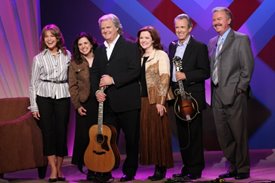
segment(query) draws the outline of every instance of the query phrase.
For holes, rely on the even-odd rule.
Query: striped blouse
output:
[[[31,80],[29,90],[31,107],[30,105],[29,109],[33,112],[38,110],[36,100],[36,96],[48,97],[50,98],[57,99],[70,97],[68,86],[67,82],[63,83],[59,83],[49,82],[47,81],[66,81],[68,78],[68,68],[70,61],[71,57],[71,53],[67,50],[68,55],[64,55],[60,49],[57,56],[53,56],[49,50],[45,48],[45,50],[36,55],[33,60]]]

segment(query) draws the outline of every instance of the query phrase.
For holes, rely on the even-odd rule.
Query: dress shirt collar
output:
[[[119,33],[116,38],[115,38],[113,42],[109,43],[106,42],[108,41],[104,41],[104,43],[105,47],[109,48],[113,48],[115,45],[120,36]]]
[[[219,36],[219,39],[222,40],[223,40],[223,43],[225,41],[231,29],[230,27],[227,31],[226,29],[226,32],[222,35]]]
[[[180,43],[178,40],[177,45],[180,46],[187,45],[189,43],[190,39],[191,36],[189,34],[188,36],[183,43]]]
[[[47,48],[43,50],[42,53],[44,55],[49,54],[53,55],[52,54],[49,49],[47,49]],[[57,52],[59,55],[61,52],[60,48]]]

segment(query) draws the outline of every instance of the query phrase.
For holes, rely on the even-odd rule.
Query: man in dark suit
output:
[[[213,15],[212,22],[214,29],[219,34],[209,41],[209,51],[211,66],[212,94],[212,106],[217,133],[220,146],[230,164],[228,172],[219,176],[221,178],[226,178],[235,177],[235,179],[247,179],[250,175],[250,168],[248,148],[247,125],[247,97],[249,89],[249,84],[251,79],[254,66],[254,61],[249,39],[248,36],[234,31],[230,27],[232,20],[232,15],[230,10],[225,7],[218,7],[213,9]]]
[[[120,21],[116,15],[112,14],[107,14],[98,19],[98,21],[102,36],[105,39],[104,44],[97,48],[95,54],[94,65],[91,80],[95,80],[99,82],[97,86],[106,88],[104,92],[97,90],[96,95],[98,102],[104,102],[104,122],[114,125],[117,129],[121,129],[124,132],[126,144],[126,158],[124,162],[122,172],[123,170],[124,176],[119,180],[123,182],[133,180],[138,167],[138,157],[139,135],[140,103],[140,90],[138,81],[140,72],[140,57],[138,48],[136,43],[128,41],[122,37],[122,27]]]
[[[194,39],[190,34],[192,27],[192,22],[187,14],[179,14],[174,20],[175,30],[178,40],[172,42],[169,46],[169,56],[171,63],[171,69],[172,87],[174,91],[179,88],[178,81],[182,81],[186,92],[191,94],[198,104],[198,114],[194,117],[190,116],[192,120],[184,121],[177,116],[176,117],[176,121],[178,133],[178,137],[183,166],[181,170],[181,173],[173,175],[174,179],[180,178],[195,179],[200,178],[205,165],[204,157],[202,133],[202,116],[201,111],[206,107],[205,92],[205,80],[210,77],[210,72],[208,52],[206,45]],[[177,72],[175,65],[172,61],[176,56],[181,58],[182,64],[181,63],[182,69]]]

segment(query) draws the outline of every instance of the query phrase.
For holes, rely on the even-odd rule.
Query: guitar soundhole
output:
[[[101,134],[99,134],[95,137],[98,139],[96,139],[98,143],[102,144],[104,141],[104,136]]]

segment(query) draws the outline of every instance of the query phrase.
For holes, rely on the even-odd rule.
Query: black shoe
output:
[[[57,177],[57,181],[65,181],[67,179],[64,177]]]
[[[170,178],[165,181],[165,183],[177,183],[190,182],[194,182],[187,176],[180,176],[176,177]]]
[[[88,171],[87,175],[86,180],[91,181],[97,180],[96,179],[96,173],[92,171],[88,170]]]
[[[148,179],[152,181],[156,181],[164,179],[165,177],[157,175],[152,175],[154,176],[149,176]]]
[[[201,178],[201,174],[188,174],[184,177],[188,177],[189,179],[193,180]]]
[[[128,176],[126,175],[120,178],[120,182],[124,182],[134,180],[134,176]]]
[[[166,167],[162,166],[160,166],[156,165],[155,168],[155,170],[153,175],[148,177],[148,179],[150,179],[152,181],[156,181],[164,179],[166,175]]]
[[[237,180],[246,179],[250,177],[250,173],[237,173],[235,176],[236,181]]]
[[[177,178],[170,178],[165,181],[163,182],[166,183],[177,183],[177,181],[178,183]]]
[[[50,178],[49,177],[48,182],[57,182],[59,180],[56,178]]]
[[[237,175],[236,171],[231,171],[233,172],[229,172],[219,175],[219,178],[223,178],[221,179],[226,178],[231,178],[236,176]]]
[[[180,173],[178,174],[173,174],[172,177],[177,178],[181,178],[186,176],[187,175],[189,174],[185,173]]]
[[[96,176],[95,180],[98,182],[105,182],[103,183],[108,182],[112,182],[114,179],[112,176],[111,172],[106,172],[108,173],[100,173],[96,174]]]
[[[153,175],[148,177],[148,179],[152,181],[156,181],[161,180],[165,178],[165,175],[159,174],[155,174]]]

